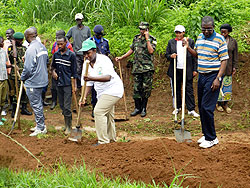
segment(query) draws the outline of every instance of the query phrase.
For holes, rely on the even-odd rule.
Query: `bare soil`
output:
[[[84,161],[90,170],[95,169],[110,178],[118,176],[132,180],[148,183],[156,182],[170,184],[176,173],[186,174],[190,174],[194,177],[187,178],[184,182],[184,186],[195,187],[216,187],[221,186],[227,188],[243,188],[250,187],[250,144],[249,140],[250,110],[249,106],[250,100],[250,85],[249,81],[250,75],[249,54],[241,54],[238,73],[233,78],[233,100],[229,103],[232,110],[231,114],[215,112],[215,120],[217,135],[220,142],[219,144],[209,149],[200,149],[196,141],[201,135],[201,131],[199,118],[193,118],[187,115],[185,118],[185,126],[192,134],[193,143],[176,143],[173,131],[174,129],[179,128],[179,124],[174,124],[172,113],[172,99],[169,78],[165,75],[169,64],[164,58],[156,57],[155,64],[157,68],[154,80],[154,88],[148,104],[148,114],[144,119],[139,116],[131,117],[126,121],[116,121],[117,133],[117,142],[95,147],[91,145],[97,142],[94,133],[94,123],[91,117],[91,105],[85,106],[82,112],[82,124],[85,129],[83,138],[80,143],[75,143],[68,141],[61,131],[55,129],[55,127],[61,127],[64,123],[63,117],[58,106],[55,110],[51,111],[49,107],[45,107],[46,124],[49,130],[47,136],[39,138],[28,137],[30,133],[29,128],[34,125],[34,117],[21,116],[21,130],[15,129],[11,136],[23,145],[35,155],[47,167],[52,167],[56,168],[58,163],[62,161],[69,166],[76,164],[81,165]],[[41,167],[36,160],[16,144],[9,139],[0,134],[0,167],[6,167],[12,169],[16,169],[33,170]],[[128,112],[132,111],[134,107],[132,97],[132,77],[130,73],[130,69],[124,62],[122,68],[127,100]],[[124,114],[124,108],[122,99],[116,109],[117,114]],[[10,128],[12,121],[8,114],[8,125],[0,129],[6,134]],[[197,78],[194,81],[195,94],[196,98]],[[73,125],[76,125],[76,114],[73,114]]]

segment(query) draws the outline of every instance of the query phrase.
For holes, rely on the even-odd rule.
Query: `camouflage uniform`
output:
[[[142,36],[139,34],[137,35],[136,35],[131,46],[130,47],[134,52],[134,60],[132,69],[132,73],[134,77],[134,92],[133,99],[149,98],[151,94],[153,77],[154,70],[153,59],[153,55],[148,52],[147,46],[147,42],[144,36]],[[153,36],[149,35],[149,40],[154,50],[155,50],[156,46],[156,40]]]
[[[15,82],[15,69],[13,68],[11,68],[11,72],[9,76],[9,79],[10,93],[9,92],[10,97],[13,97],[13,104],[17,104],[17,100]],[[26,47],[22,46],[20,47],[16,46],[17,52],[17,56],[16,61],[18,68],[19,66],[19,72],[21,76],[22,70],[23,72],[24,63],[22,59],[23,55],[24,56],[26,49]],[[8,49],[8,53],[9,59],[11,64],[14,65],[13,47],[11,44]],[[23,104],[27,104],[28,103],[28,99],[26,94],[24,90],[22,93],[21,99],[21,103]],[[17,76],[18,80],[18,87],[20,87],[20,78],[18,77]]]

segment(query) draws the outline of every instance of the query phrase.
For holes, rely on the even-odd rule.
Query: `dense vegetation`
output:
[[[174,36],[173,30],[176,25],[181,24],[186,27],[186,35],[195,39],[200,32],[200,28],[201,18],[207,14],[215,18],[216,30],[218,33],[220,25],[224,23],[230,23],[233,27],[233,31],[232,36],[238,40],[240,52],[246,52],[250,50],[249,44],[250,20],[250,0],[183,0],[127,0],[87,0],[0,0],[0,35],[5,36],[5,30],[11,27],[18,31],[23,31],[28,27],[33,25],[37,27],[39,33],[43,39],[54,40],[56,30],[61,29],[68,31],[71,26],[75,24],[74,19],[74,15],[79,12],[83,13],[84,17],[84,23],[93,29],[94,25],[99,24],[103,25],[107,34],[105,37],[110,40],[111,50],[113,55],[118,55],[127,51],[134,35],[138,33],[138,25],[140,21],[147,21],[151,24],[150,29],[151,34],[157,38],[158,43],[157,50],[158,54],[163,54],[168,40]]]

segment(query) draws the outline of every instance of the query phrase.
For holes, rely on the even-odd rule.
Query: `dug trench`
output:
[[[184,181],[184,186],[195,187],[216,187],[220,186],[228,188],[241,187],[249,187],[250,177],[250,171],[249,164],[250,158],[249,129],[250,120],[249,113],[250,92],[249,74],[250,70],[249,59],[249,54],[241,54],[237,73],[233,78],[233,100],[229,103],[232,110],[231,114],[215,112],[215,122],[217,134],[220,142],[219,144],[209,149],[200,149],[196,141],[201,135],[200,120],[187,115],[185,118],[185,126],[192,134],[193,143],[176,143],[173,130],[180,127],[174,123],[172,112],[173,111],[170,85],[169,79],[166,74],[169,63],[163,58],[157,57],[155,60],[156,70],[154,80],[152,95],[149,100],[147,117],[143,118],[139,116],[131,117],[126,121],[116,121],[117,133],[117,142],[95,147],[91,146],[97,141],[92,131],[94,127],[94,123],[91,117],[91,105],[83,107],[81,122],[84,128],[88,127],[88,131],[84,131],[84,135],[80,143],[75,143],[68,141],[61,131],[55,129],[55,127],[62,126],[64,122],[59,107],[52,111],[47,107],[45,107],[46,124],[49,130],[47,136],[43,137],[29,137],[29,128],[34,125],[34,117],[21,116],[21,130],[15,129],[10,136],[19,142],[35,155],[46,167],[56,168],[58,163],[62,162],[70,166],[75,165],[81,165],[84,161],[89,170],[95,169],[110,178],[120,176],[118,177],[127,178],[133,181],[142,181],[146,183],[163,183],[170,184],[176,173],[181,170],[180,174],[190,174],[191,176]],[[36,160],[19,146],[4,136],[0,134],[0,168],[5,167],[18,170],[22,169],[27,170],[32,170],[42,168]],[[122,69],[127,100],[128,112],[133,111],[132,88],[132,77],[130,73],[130,68],[126,62],[122,62]],[[124,107],[122,99],[116,107],[116,113],[124,113]],[[194,81],[195,96],[197,101],[196,89],[197,87],[197,77]],[[10,127],[6,126],[1,128],[1,131],[7,133]],[[76,122],[76,114],[73,114],[73,126]],[[9,126],[11,125],[11,119],[8,114]]]

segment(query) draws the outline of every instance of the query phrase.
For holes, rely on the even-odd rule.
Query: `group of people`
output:
[[[123,95],[124,89],[122,81],[113,68],[113,64],[109,56],[110,52],[108,40],[104,38],[104,28],[98,24],[94,28],[94,36],[91,37],[91,32],[89,27],[82,24],[83,15],[79,13],[74,16],[77,24],[66,33],[62,30],[56,31],[56,41],[53,45],[51,52],[53,55],[51,64],[49,68],[52,75],[51,89],[52,99],[51,110],[57,105],[57,95],[65,122],[65,134],[71,133],[72,121],[71,102],[72,94],[83,86],[87,85],[85,92],[79,101],[79,105],[85,105],[88,93],[92,92],[93,118],[94,116],[98,141],[96,145],[108,143],[116,140],[116,135],[114,117],[114,106]],[[177,25],[174,30],[176,38],[169,40],[165,56],[171,62],[167,74],[170,78],[173,92],[175,80],[176,84],[177,111],[173,111],[173,115],[181,110],[181,87],[183,76],[184,58],[186,61],[186,91],[185,96],[188,113],[195,117],[200,117],[203,135],[198,141],[200,147],[205,148],[211,147],[219,142],[216,136],[214,124],[214,111],[216,107],[220,111],[232,112],[227,103],[231,99],[232,89],[232,74],[236,72],[238,55],[237,42],[228,34],[233,30],[229,24],[222,25],[219,34],[214,31],[214,21],[212,17],[206,16],[202,19],[201,28],[202,32],[195,43],[193,39],[185,38],[185,26]],[[28,99],[35,115],[36,125],[32,130],[31,137],[47,132],[44,122],[43,105],[43,92],[48,85],[48,72],[47,67],[49,62],[48,53],[44,45],[37,40],[37,31],[33,27],[26,30],[24,34],[25,38],[28,43],[28,48],[23,47],[23,54],[16,53],[18,48],[22,46],[23,34],[18,32],[13,34],[14,38],[9,44],[13,52],[7,54],[3,47],[4,39],[0,38],[0,60],[1,72],[0,79],[1,111],[5,103],[7,94],[7,86],[8,74],[10,80],[16,78],[16,70],[20,71],[19,85],[23,81]],[[134,88],[133,97],[135,105],[134,111],[129,115],[134,116],[139,115],[144,118],[147,114],[147,103],[151,94],[154,70],[153,56],[157,43],[156,39],[149,33],[149,23],[141,22],[139,26],[140,33],[135,36],[128,52],[120,57],[116,57],[114,61],[120,61],[134,54],[132,73],[134,81]],[[198,74],[198,99],[199,115],[195,110],[195,103],[193,89],[193,78]],[[22,113],[28,115],[32,115],[27,109],[27,99],[22,96]],[[173,75],[174,69],[174,59],[176,59],[176,81]],[[9,97],[14,109],[16,99]],[[184,56],[184,48],[188,50],[185,58]],[[73,45],[68,41],[73,37]],[[90,64],[86,71],[86,63]],[[15,96],[15,90],[10,95]],[[9,34],[9,29],[5,35]],[[7,120],[2,117],[2,121]]]

